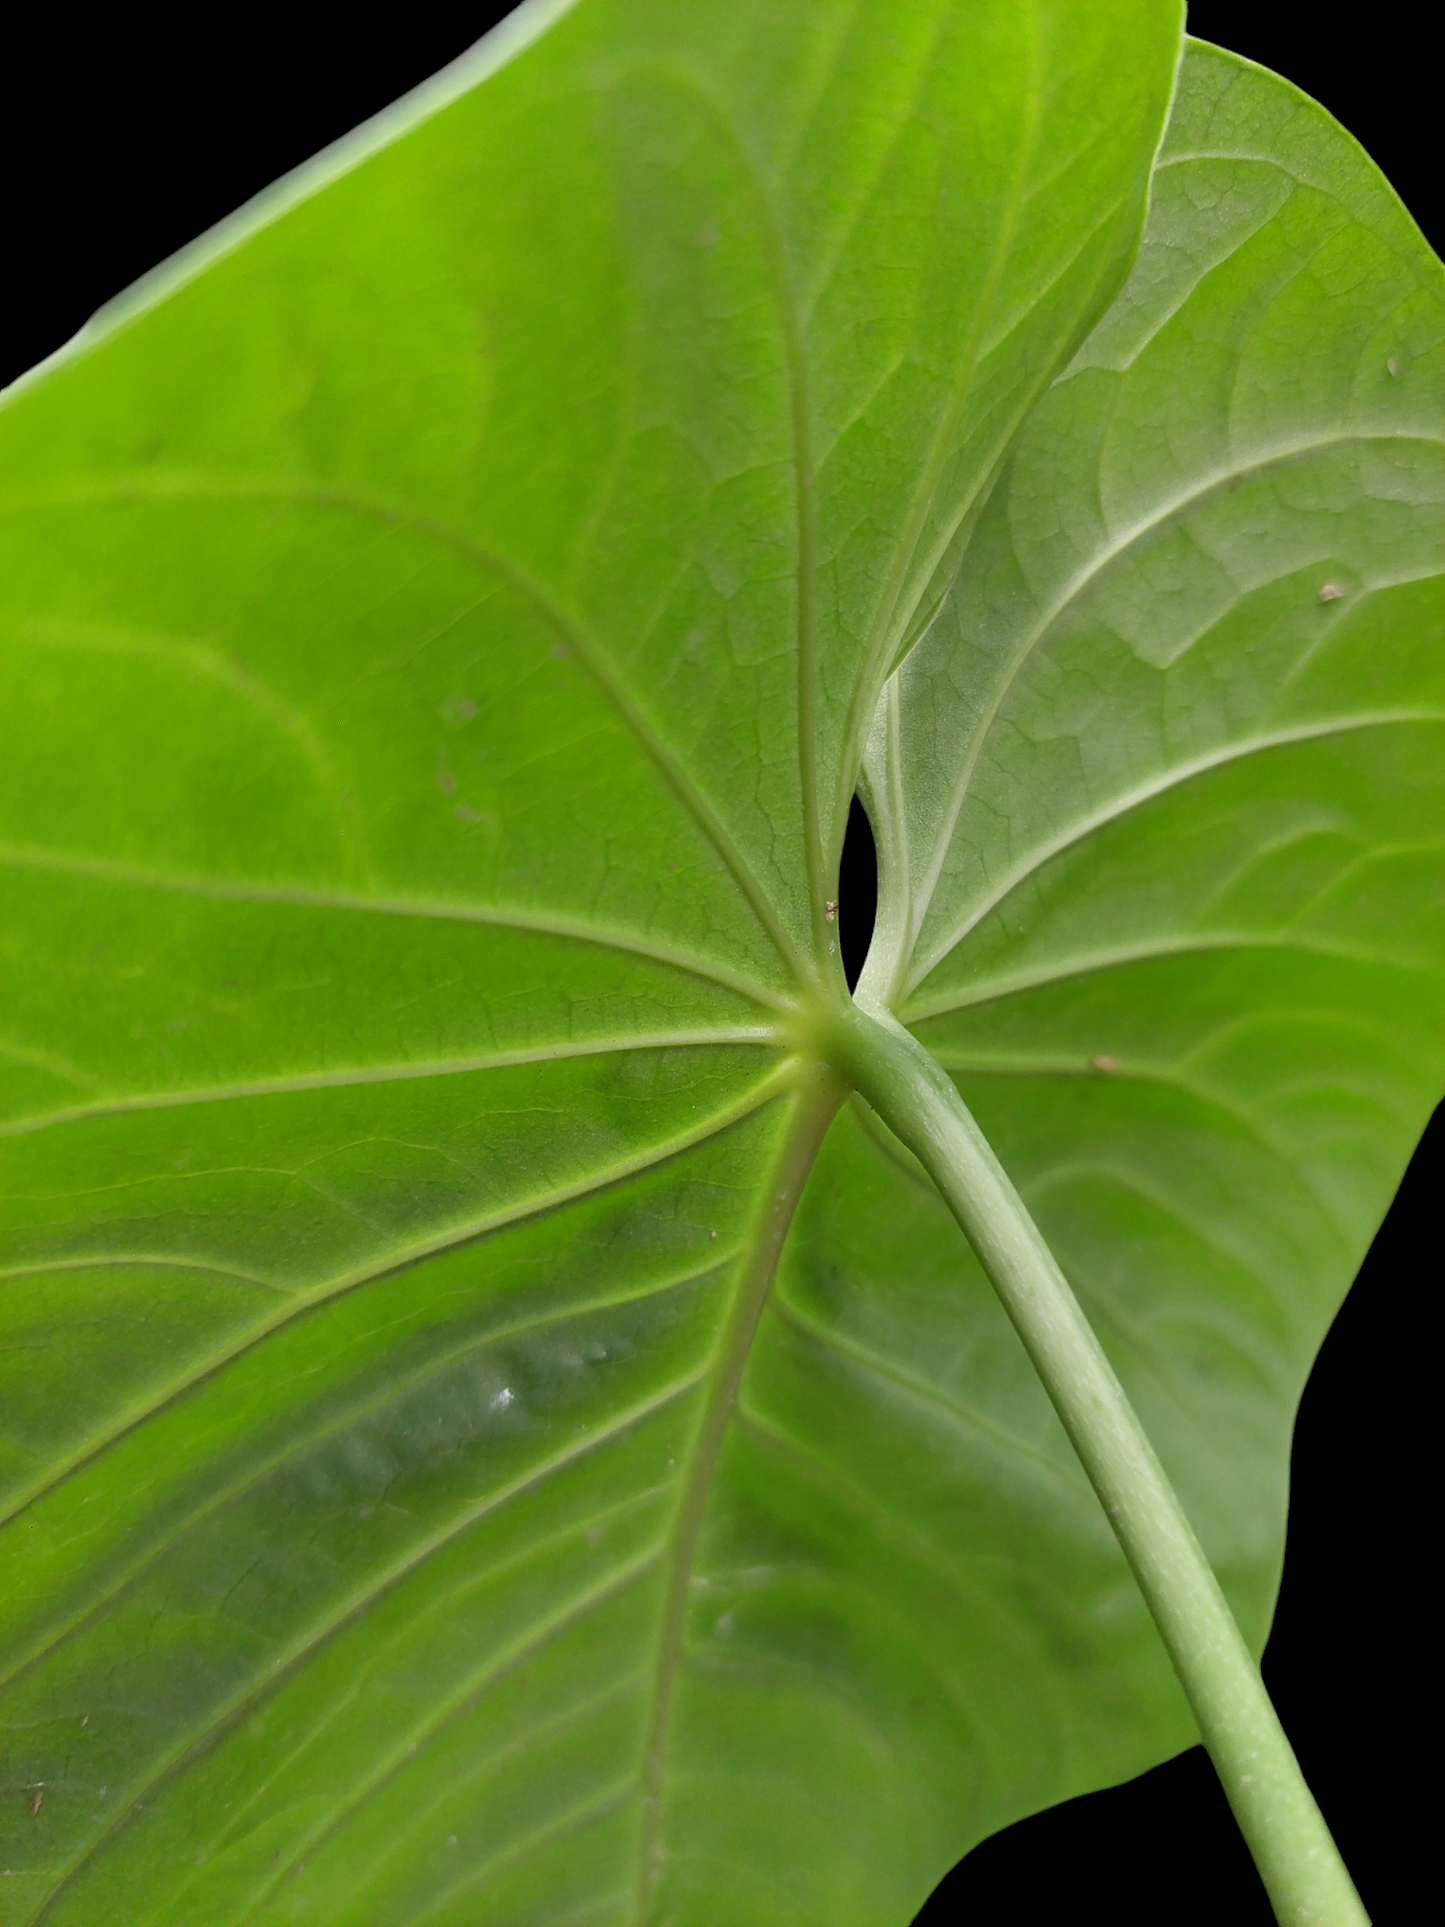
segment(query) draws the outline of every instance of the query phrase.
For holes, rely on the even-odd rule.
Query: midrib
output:
[[[646,1927],[661,1863],[660,1821],[661,1794],[698,1537],[714,1475],[752,1345],[796,1207],[828,1127],[847,1093],[833,1075],[808,1065],[818,1083],[794,1099],[795,1108],[768,1179],[759,1215],[746,1251],[737,1292],[720,1344],[708,1397],[684,1476],[669,1552],[667,1594],[659,1637],[653,1700],[644,1762],[643,1813],[635,1902],[637,1927]]]

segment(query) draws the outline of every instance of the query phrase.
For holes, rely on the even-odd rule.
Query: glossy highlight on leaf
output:
[[[844,996],[833,909],[848,804],[860,784],[880,850],[879,922],[863,980],[953,1076],[1056,1252],[1160,1453],[1252,1644],[1263,1645],[1282,1555],[1290,1425],[1308,1367],[1444,1081],[1445,276],[1390,191],[1346,134],[1284,81],[1182,35],[1174,0],[578,2],[528,7],[450,72],[163,270],[0,402],[0,1272],[0,1677],[5,1681],[0,1921],[51,1926],[901,1927],[968,1846],[1025,1813],[1136,1772],[1193,1741],[1194,1722],[1104,1514],[995,1294],[923,1169],[819,1056],[815,1013]]]

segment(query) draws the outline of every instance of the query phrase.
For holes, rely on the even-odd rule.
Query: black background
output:
[[[3,30],[4,221],[1,229],[0,384],[69,338],[97,306],[259,189],[462,52],[505,8],[410,7],[369,14],[302,3],[284,9],[146,10],[12,12]],[[1445,1162],[1445,1116],[1438,1114],[1316,1366],[1299,1416],[1285,1585],[1264,1668],[1286,1726],[1377,1923],[1405,1920],[1434,1885],[1425,1863],[1434,1826],[1421,1791],[1434,1772],[1433,1719],[1423,1713],[1424,1602],[1429,1596],[1418,1461],[1429,1397],[1421,1309],[1441,1281],[1437,1205]],[[969,1918],[1026,1923],[1097,1917],[1122,1927],[1199,1922],[1266,1927],[1271,1914],[1207,1762],[1197,1749],[1125,1786],[1054,1809],[984,1843],[942,1885],[918,1919],[929,1927]],[[1423,6],[1362,8],[1337,30],[1326,11],[1199,1],[1189,9],[1191,30],[1280,70],[1321,100],[1374,154],[1438,249],[1445,235],[1438,176],[1438,72]],[[866,824],[850,840],[840,892],[846,945],[866,941],[871,880]]]

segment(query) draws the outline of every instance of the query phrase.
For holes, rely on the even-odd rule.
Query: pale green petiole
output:
[[[942,1068],[885,1010],[870,1014],[854,1003],[836,1019],[826,1046],[832,1061],[929,1172],[1001,1297],[1095,1488],[1156,1622],[1282,1927],[1358,1927],[1369,1920],[1280,1724],[1257,1667],[1173,1489],[1079,1304],[1013,1185]]]

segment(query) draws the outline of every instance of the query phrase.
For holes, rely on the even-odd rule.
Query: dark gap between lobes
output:
[[[875,842],[867,814],[857,796],[852,799],[839,872],[837,917],[842,961],[850,993],[855,987],[867,957],[873,934],[877,902],[877,864]]]

